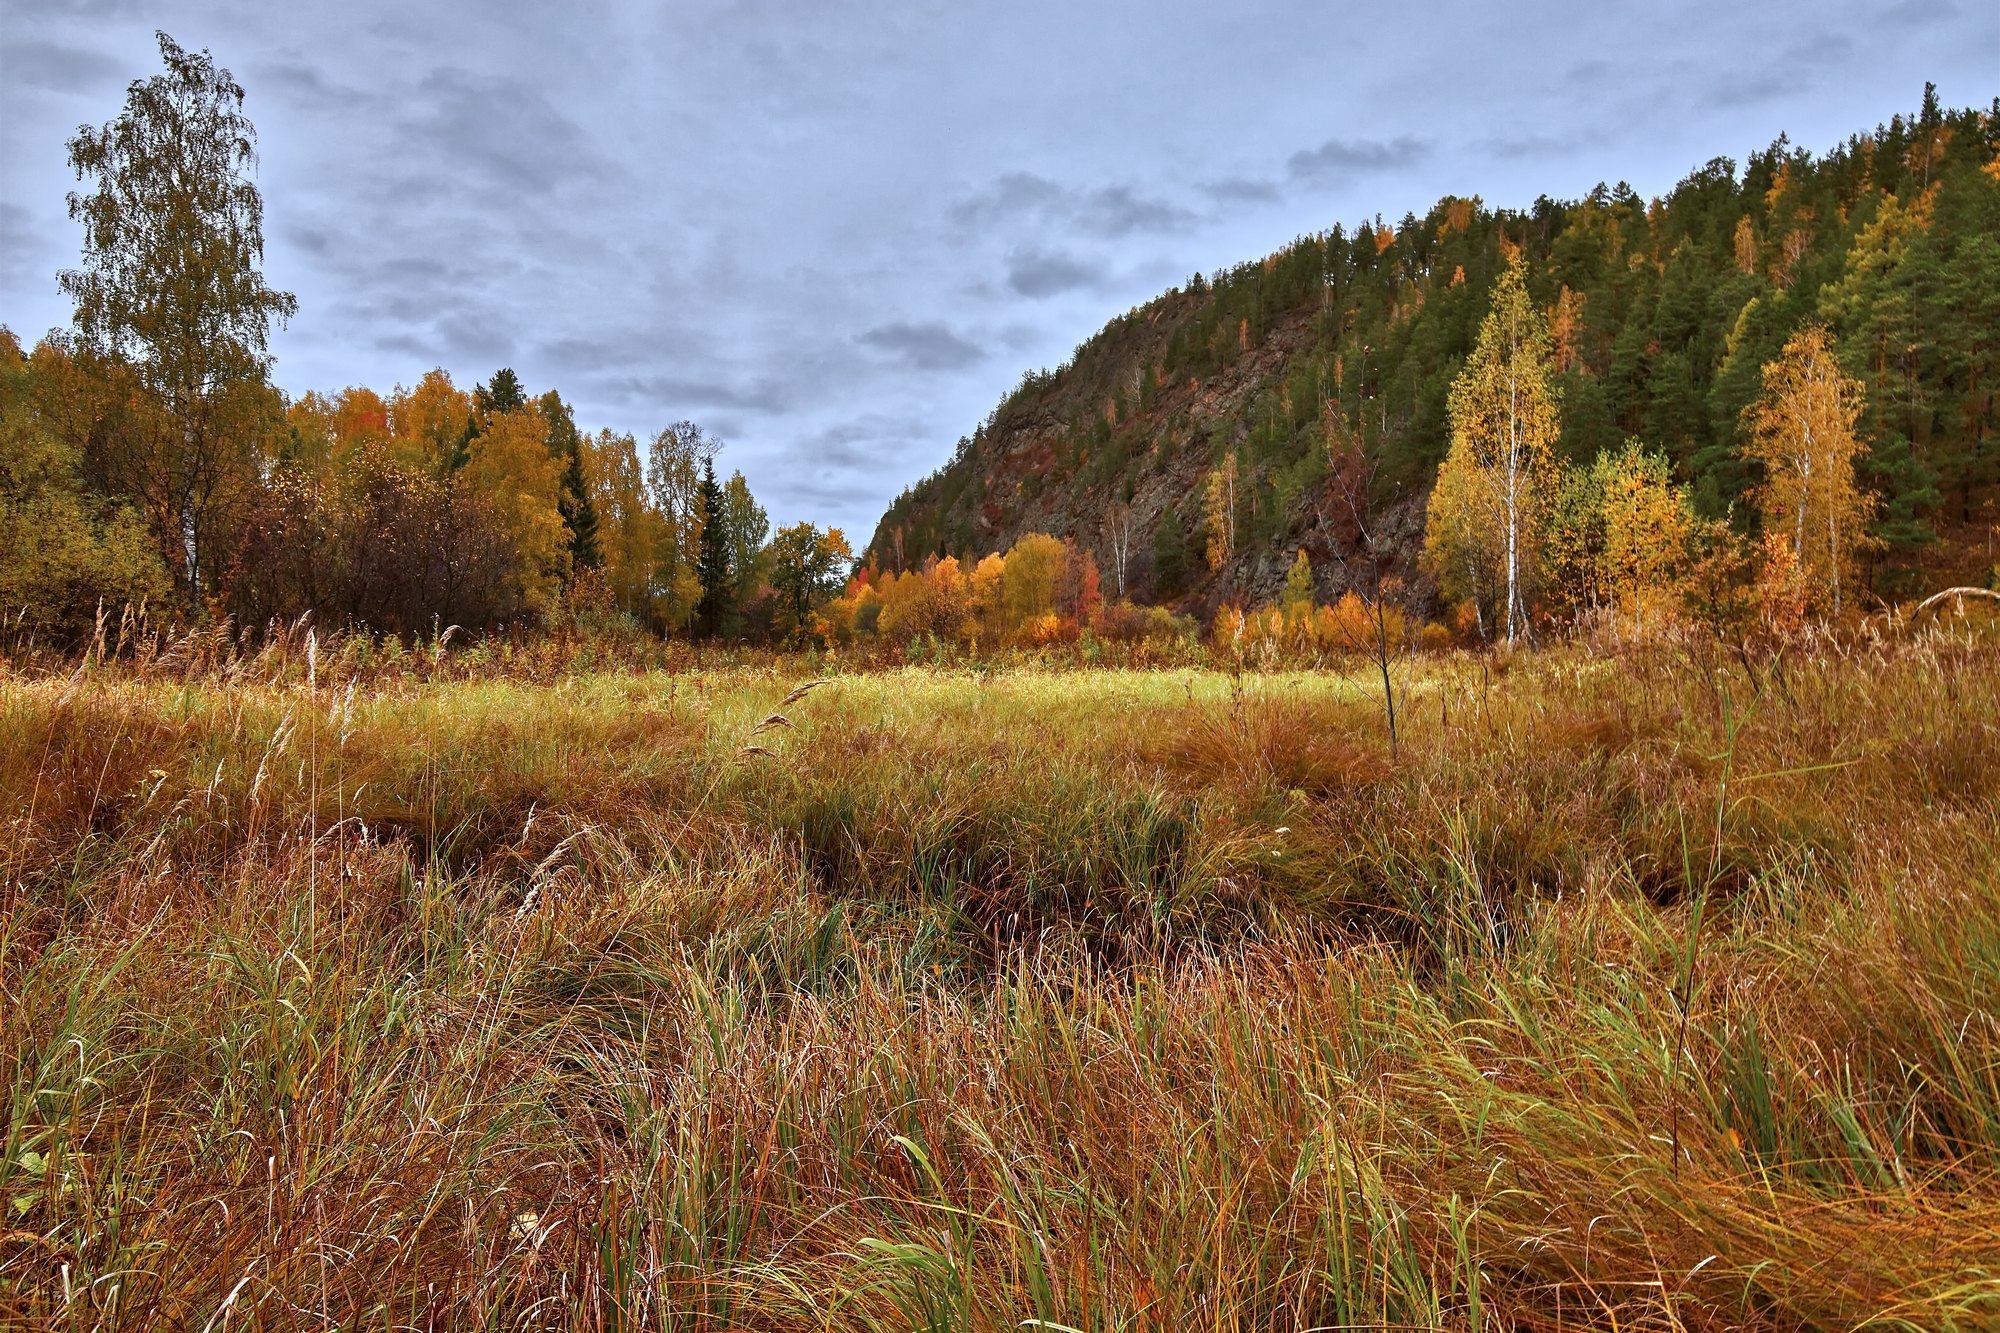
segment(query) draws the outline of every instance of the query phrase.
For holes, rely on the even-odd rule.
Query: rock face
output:
[[[1275,312],[1253,338],[1241,323],[1229,357],[1206,377],[1166,369],[1182,356],[1174,344],[1214,320],[1212,287],[1176,290],[1110,323],[1056,373],[1029,376],[944,468],[905,492],[880,522],[866,553],[886,567],[912,567],[929,554],[984,555],[1037,530],[1071,540],[1095,553],[1107,599],[1120,595],[1120,545],[1125,595],[1205,616],[1224,603],[1275,600],[1299,549],[1308,552],[1319,597],[1331,601],[1345,589],[1353,534],[1343,537],[1326,479],[1329,438],[1321,406],[1284,403],[1288,382],[1314,351],[1322,309],[1316,300]],[[1377,484],[1375,522],[1394,551],[1394,571],[1420,592],[1414,561],[1422,541],[1425,486]],[[1218,570],[1208,567],[1205,505],[1208,476],[1230,454],[1238,456],[1237,544]],[[1275,411],[1302,419],[1285,432],[1284,458],[1258,458],[1252,439],[1257,421]],[[1163,520],[1180,526],[1184,553],[1178,578],[1160,531]],[[1287,467],[1298,484],[1273,481]]]
[[[2000,405],[1986,308],[1964,294],[1997,290],[1992,236],[2000,226],[2000,108],[1942,112],[1933,106],[1815,156],[1781,139],[1742,164],[1716,157],[1657,200],[1622,185],[1512,211],[1448,196],[1424,215],[1305,235],[1266,259],[1201,278],[1113,320],[1055,372],[1029,374],[941,470],[904,493],[881,520],[868,552],[887,567],[908,567],[933,552],[978,557],[1040,529],[1095,551],[1107,596],[1118,593],[1121,548],[1127,593],[1192,612],[1273,597],[1300,549],[1310,556],[1322,600],[1340,593],[1355,536],[1342,499],[1365,474],[1375,553],[1388,555],[1414,611],[1435,611],[1417,566],[1424,502],[1448,443],[1450,386],[1476,345],[1496,280],[1513,255],[1524,258],[1529,296],[1547,318],[1553,390],[1562,408],[1557,458],[1579,467],[1633,440],[1663,455],[1699,517],[1749,526],[1762,473],[1745,451],[1744,412],[1762,392],[1762,372],[1805,325],[1828,324],[1841,358],[1867,385],[1861,482],[1881,500],[1866,577],[1877,596],[1991,578],[1990,526],[2000,510]],[[1205,490],[1213,469],[1234,468],[1234,506],[1217,518]],[[1210,522],[1234,539],[1216,568],[1206,560]]]

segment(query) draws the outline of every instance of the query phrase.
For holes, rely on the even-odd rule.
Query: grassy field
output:
[[[0,683],[0,1323],[67,1328],[1135,1329],[1990,1328],[2000,1325],[2000,647],[1947,630],[1875,645],[1829,644],[1750,669],[1685,650],[1445,659],[1414,667],[1393,752],[1365,676],[914,669],[838,676],[801,694],[806,664],[543,680],[345,679],[296,653],[235,671],[169,672],[117,665]]]

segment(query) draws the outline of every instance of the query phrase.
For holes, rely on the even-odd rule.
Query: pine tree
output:
[[[512,369],[503,367],[495,373],[489,384],[475,386],[475,404],[480,412],[499,415],[517,410],[527,405],[527,394]]]
[[[728,534],[721,486],[716,482],[712,454],[703,458],[703,470],[698,492],[698,512],[700,516],[699,545],[695,571],[700,591],[695,616],[701,632],[712,637],[720,633],[725,619],[732,606]]]
[[[1183,588],[1187,575],[1187,537],[1180,517],[1172,505],[1162,508],[1151,535],[1152,559],[1152,595],[1162,600],[1176,596]]]

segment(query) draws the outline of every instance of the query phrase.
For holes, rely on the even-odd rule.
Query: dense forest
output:
[[[1803,328],[1823,325],[1840,369],[1863,386],[1853,467],[1869,512],[1857,577],[1872,604],[1926,589],[1935,578],[1988,583],[2000,486],[1995,387],[2000,381],[2000,108],[1945,111],[1927,88],[1920,109],[1818,155],[1781,139],[1741,164],[1718,157],[1652,201],[1619,184],[1567,203],[1543,198],[1521,212],[1448,197],[1425,214],[1307,235],[1267,259],[1204,276],[1114,320],[1055,371],[1031,372],[941,469],[903,494],[883,517],[866,553],[885,568],[912,568],[930,554],[977,555],[1040,529],[1093,548],[1130,595],[1201,609],[1274,598],[1303,550],[1324,593],[1351,584],[1353,536],[1338,472],[1359,463],[1382,538],[1395,546],[1410,599],[1443,613],[1434,578],[1420,558],[1426,499],[1453,437],[1451,399],[1513,254],[1548,336],[1555,461],[1583,471],[1635,440],[1685,494],[1694,515],[1754,536],[1766,477],[1745,415],[1765,389],[1765,371]],[[1222,474],[1228,492],[1214,504],[1206,480]]]

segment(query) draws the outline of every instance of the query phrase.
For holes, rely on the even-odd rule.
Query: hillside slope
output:
[[[1884,496],[1869,579],[1877,595],[1895,595],[1941,574],[1986,580],[2000,488],[1995,386],[2000,380],[2000,167],[1995,163],[2000,107],[1943,113],[1927,95],[1925,108],[1817,156],[1779,140],[1743,166],[1719,157],[1652,202],[1621,184],[1566,203],[1541,198],[1527,211],[1490,210],[1477,199],[1443,198],[1427,215],[1304,236],[1279,253],[1173,290],[1112,321],[1055,371],[1031,372],[940,470],[904,492],[881,519],[866,555],[887,568],[912,567],[929,554],[981,555],[1039,529],[1092,548],[1115,595],[1123,532],[1125,592],[1194,609],[1273,595],[1298,549],[1309,552],[1324,595],[1340,591],[1341,534],[1329,511],[1329,450],[1357,450],[1369,463],[1380,520],[1415,577],[1426,492],[1448,441],[1447,390],[1470,350],[1507,250],[1520,247],[1555,337],[1563,408],[1562,454],[1580,463],[1632,436],[1666,452],[1703,513],[1744,517],[1755,474],[1738,456],[1737,420],[1787,336],[1810,319],[1831,324],[1844,362],[1868,384],[1866,483]],[[1236,549],[1213,571],[1206,562],[1205,478],[1234,456]]]

